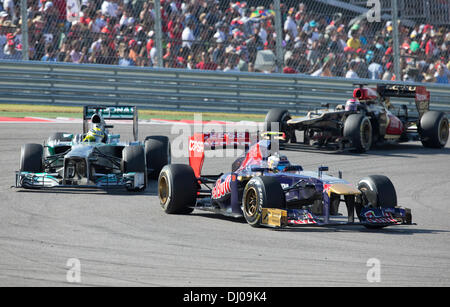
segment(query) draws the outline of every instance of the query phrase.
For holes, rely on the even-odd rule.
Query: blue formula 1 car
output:
[[[381,228],[393,225],[412,224],[411,210],[397,206],[396,192],[392,183],[387,177],[379,175],[369,176],[359,181],[356,187],[341,178],[342,172],[337,178],[326,174],[328,167],[320,166],[317,171],[306,171],[299,165],[291,164],[285,156],[271,150],[274,139],[264,139],[250,146],[248,134],[225,133],[195,134],[189,141],[189,165],[181,164],[165,165],[158,178],[158,193],[162,207],[167,214],[189,214],[195,209],[213,212],[232,217],[244,217],[248,224],[255,227],[264,226],[276,228],[294,226],[321,226],[362,225],[368,228]],[[205,154],[205,148],[217,148],[227,145],[235,145],[244,144],[248,149],[243,156],[235,160],[230,172],[213,176],[202,175],[201,171]],[[341,201],[345,203],[347,210],[347,217],[338,212]],[[359,220],[355,222],[355,213]]]

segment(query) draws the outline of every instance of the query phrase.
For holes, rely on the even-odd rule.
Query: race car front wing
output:
[[[411,210],[406,208],[397,207],[393,208],[363,208],[359,215],[359,222],[350,221],[342,216],[328,217],[316,216],[307,209],[287,209],[263,208],[261,221],[261,225],[276,228],[310,226],[342,226],[363,225],[371,227],[382,227],[396,225],[413,225],[412,221]]]
[[[66,179],[62,178],[59,173],[39,173],[23,172],[17,171],[15,175],[15,188],[27,188],[32,189],[61,187],[84,188],[121,188],[125,187],[131,189],[140,189],[145,188],[145,174],[136,172],[120,174],[96,174],[94,180],[88,180],[85,178],[80,180]]]

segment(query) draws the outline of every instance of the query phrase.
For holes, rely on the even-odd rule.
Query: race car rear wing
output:
[[[378,84],[376,89],[369,88],[365,88],[364,84],[360,84],[360,87],[354,90],[353,97],[360,100],[374,100],[379,96],[382,98],[396,97],[405,98],[415,98],[416,107],[420,117],[427,111],[429,110],[430,98],[430,92],[426,90],[426,86],[415,86],[401,85],[393,84],[395,85],[385,84]]]
[[[192,167],[197,178],[201,177],[201,172],[205,156],[205,150],[210,150],[230,148],[245,147],[245,151],[251,146],[250,133],[248,132],[212,132],[210,133],[196,133],[189,138],[189,165]]]
[[[138,141],[138,112],[136,106],[109,106],[91,105],[83,106],[83,134],[87,133],[89,128],[89,121],[94,114],[98,114],[102,116],[106,120],[133,120],[133,133],[134,141]],[[112,128],[112,126],[105,126],[108,128]]]

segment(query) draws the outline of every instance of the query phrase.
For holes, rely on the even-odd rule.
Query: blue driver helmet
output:
[[[291,165],[289,161],[286,156],[282,155],[283,156],[273,155],[268,158],[268,167],[273,171],[284,171],[287,167]]]

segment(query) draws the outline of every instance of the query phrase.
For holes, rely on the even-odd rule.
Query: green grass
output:
[[[82,107],[47,106],[41,105],[26,105],[4,104],[0,104],[0,116],[7,117],[32,117],[55,118],[59,117],[78,118],[82,118]],[[195,112],[167,111],[139,110],[139,119],[155,119],[178,120],[193,120]],[[215,120],[222,121],[264,121],[265,114],[245,114],[223,113],[209,113],[200,113],[202,116],[202,120],[207,121]]]

